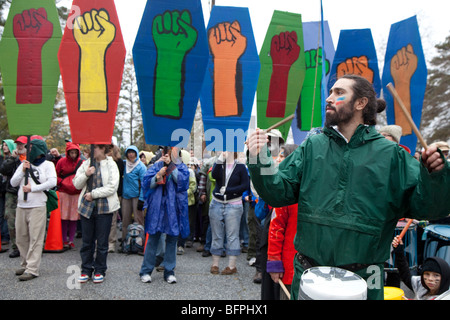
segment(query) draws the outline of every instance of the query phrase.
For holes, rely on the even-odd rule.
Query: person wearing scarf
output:
[[[143,178],[146,172],[146,167],[144,163],[140,161],[138,156],[139,152],[136,146],[132,145],[125,150],[125,157],[124,164],[125,168],[123,178],[122,203],[122,239],[125,239],[128,227],[133,221],[133,212],[134,214],[134,221],[143,226],[145,225],[143,208],[144,196],[142,189]]]
[[[39,272],[46,228],[47,212],[46,204],[47,200],[47,196],[44,192],[55,187],[57,183],[57,177],[54,164],[50,161],[46,161],[47,145],[43,140],[36,139],[31,141],[31,148],[28,157],[18,168],[11,179],[10,183],[14,188],[19,186],[18,197],[18,202],[16,212],[16,242],[20,253],[21,263],[21,268],[15,271],[20,280],[25,281],[30,280],[39,276]],[[27,170],[31,175],[31,171],[41,184],[36,184],[30,176],[26,180],[26,174]],[[27,194],[26,200],[24,194]]]
[[[119,182],[119,171],[115,161],[108,154],[112,146],[103,144],[94,144],[94,160],[91,165],[91,158],[83,162],[77,171],[73,181],[74,187],[81,191],[78,201],[78,211],[80,214],[82,230],[82,246],[80,250],[81,261],[81,274],[77,282],[85,283],[94,275],[92,279],[94,283],[103,283],[107,267],[108,243],[112,222],[113,213],[121,208],[117,193]]]

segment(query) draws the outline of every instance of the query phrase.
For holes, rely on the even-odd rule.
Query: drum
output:
[[[405,256],[408,262],[410,269],[413,270],[417,269],[418,265],[417,244],[417,224],[412,223],[405,234],[402,240],[404,245]],[[385,271],[398,271],[395,265],[395,256],[391,251],[390,257],[386,262]],[[400,235],[404,227],[406,226],[407,222],[402,220],[397,223],[394,235],[394,237]]]
[[[425,228],[424,235],[426,237],[424,249],[424,259],[431,257],[436,256],[441,258],[450,264],[450,225],[430,225]]]
[[[403,290],[399,288],[395,287],[390,287],[386,286],[385,288],[384,286],[384,300],[406,300],[405,298],[405,294]]]
[[[362,277],[352,272],[336,267],[315,267],[305,270],[301,277],[299,292],[299,300],[367,300],[367,283]]]

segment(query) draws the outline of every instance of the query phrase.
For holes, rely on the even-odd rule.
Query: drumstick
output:
[[[400,240],[403,238],[410,226],[413,221],[413,219],[410,219],[405,226],[400,234],[397,238]]]
[[[289,299],[290,299],[290,294],[286,287],[285,286],[281,279],[279,279],[279,283],[281,287]]]
[[[267,133],[274,129],[275,129],[281,126],[294,118],[295,115],[293,114],[273,125],[267,129],[264,130],[265,133]]]
[[[386,86],[397,101],[403,112],[407,120],[411,126],[414,132],[425,150],[429,148],[428,147],[422,136],[419,131],[404,104],[401,99],[396,90],[393,86],[391,82]]]

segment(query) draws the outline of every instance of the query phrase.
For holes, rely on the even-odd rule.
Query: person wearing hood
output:
[[[3,144],[2,153],[4,157],[3,161],[0,166],[0,173],[5,178],[5,209],[4,213],[7,224],[12,252],[9,255],[10,258],[15,258],[20,256],[17,246],[16,241],[15,219],[16,215],[17,201],[18,187],[11,187],[10,181],[16,170],[19,166],[21,162],[16,152],[16,145],[13,140],[6,139],[8,140],[3,140]]]
[[[378,98],[372,84],[361,76],[345,75],[335,82],[327,99],[325,126],[322,133],[309,137],[276,168],[267,147],[267,134],[259,129],[249,135],[247,142],[249,151],[248,166],[253,184],[261,198],[272,207],[282,207],[298,203],[297,222],[297,235],[293,241],[297,253],[294,260],[294,274],[291,286],[291,300],[298,300],[302,273],[308,268],[318,266],[339,267],[350,271],[371,282],[366,294],[369,300],[383,300],[384,262],[389,259],[390,247],[397,222],[402,218],[410,218],[420,220],[433,220],[448,216],[448,200],[450,196],[450,165],[436,147],[429,147],[418,162],[403,147],[389,141],[376,131],[377,114],[385,110],[387,102]]]
[[[155,155],[151,152],[147,151],[142,151],[139,153],[139,157],[140,159],[144,164],[147,167],[152,159]]]
[[[81,153],[80,150],[79,145],[71,142],[66,142],[66,156],[59,160],[56,165],[57,179],[57,183],[59,194],[62,227],[63,243],[66,248],[74,248],[74,239],[77,229],[77,221],[79,220],[78,207],[78,198],[81,191],[75,188],[72,181],[78,168],[83,162],[80,158]]]
[[[438,257],[430,257],[426,259],[419,269],[419,275],[413,277],[411,274],[408,262],[405,256],[403,242],[397,235],[392,242],[395,256],[395,264],[398,269],[399,273],[401,279],[408,288],[414,292],[414,300],[432,300],[445,293],[449,290],[450,282],[450,266],[446,261]]]
[[[138,154],[138,150],[136,146],[132,145],[125,150],[125,156],[124,165],[125,169],[123,173],[122,208],[122,239],[124,240],[126,236],[128,227],[133,221],[132,217],[134,213],[134,221],[143,226],[145,222],[143,209],[144,201],[144,195],[142,185],[144,176],[146,172],[146,166],[140,160]]]
[[[47,203],[47,195],[43,192],[54,188],[57,184],[57,177],[55,167],[53,163],[46,160],[47,148],[45,141],[38,139],[30,141],[30,151],[27,160],[22,162],[15,172],[10,182],[11,186],[18,187],[18,202],[16,212],[16,228],[17,246],[20,253],[21,263],[21,268],[16,271],[20,281],[27,281],[39,276],[39,270],[42,254],[46,228],[47,214],[46,201]],[[34,181],[34,177],[40,183],[38,184]],[[27,179],[26,175],[27,171],[29,175]]]
[[[156,258],[158,246],[162,234],[166,234],[164,260],[164,277],[165,281],[171,284],[176,283],[174,272],[176,264],[176,248],[178,237],[185,238],[190,234],[189,228],[188,205],[189,172],[187,167],[181,160],[175,158],[169,148],[162,149],[162,156],[147,171],[144,177],[142,186],[144,191],[147,211],[145,219],[145,231],[148,236],[142,264],[139,274],[142,282],[147,283],[151,282],[151,274],[156,264]]]

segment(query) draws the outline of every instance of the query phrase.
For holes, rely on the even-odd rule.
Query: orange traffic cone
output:
[[[44,248],[44,252],[49,253],[59,253],[63,252],[67,250],[67,248],[64,248],[63,243],[62,230],[61,219],[60,204],[58,208],[50,213],[50,219],[48,227],[46,240]],[[57,192],[58,198],[59,201],[59,192]]]
[[[1,245],[1,233],[0,236],[0,253],[6,252],[8,249],[3,249]]]

